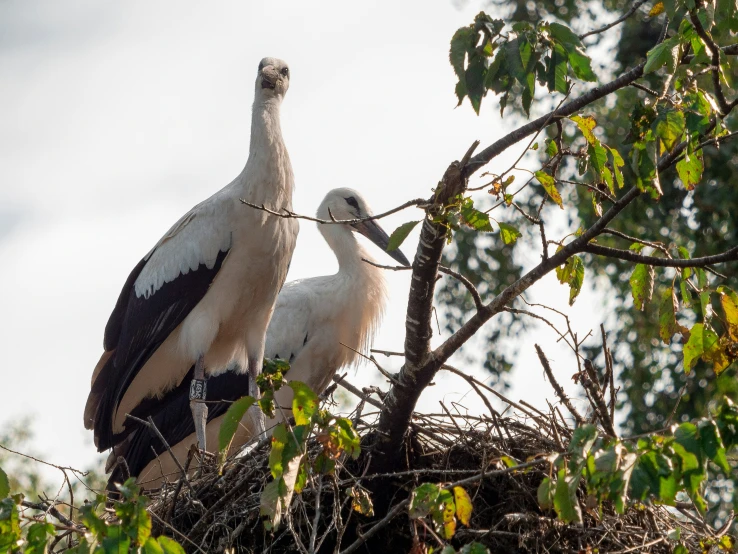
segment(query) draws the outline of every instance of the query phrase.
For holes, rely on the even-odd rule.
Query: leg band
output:
[[[189,395],[189,400],[206,400],[206,380],[192,379],[190,386]]]

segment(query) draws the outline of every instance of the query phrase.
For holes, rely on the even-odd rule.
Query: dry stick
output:
[[[170,523],[173,519],[175,514],[177,500],[181,490],[184,480],[180,479],[177,483],[171,502],[172,502],[171,508],[168,516],[168,520]],[[185,475],[189,469],[190,464],[194,456],[194,452],[191,450],[186,460],[184,468]]]
[[[315,500],[315,514],[313,522],[313,526],[310,537],[310,545],[309,550],[310,554],[315,554],[315,546],[320,519],[321,511],[321,505],[320,498],[322,491],[323,480],[323,476],[321,474],[318,484],[318,489],[316,493]]]
[[[165,447],[173,460],[180,471],[182,478],[185,482],[190,490],[192,492],[192,488],[187,477],[185,470],[178,459],[174,454],[170,446],[155,424],[151,416],[148,416],[147,420],[141,419],[130,414],[126,414],[126,417],[131,419],[145,426],[156,435]]]
[[[558,397],[575,419],[578,426],[584,425],[584,420],[577,410],[572,404],[570,400],[555,378],[552,371],[550,364],[541,348],[538,344],[534,345],[540,361],[547,376]]]
[[[546,458],[538,458],[512,467],[496,470],[484,471],[474,476],[457,481],[450,484],[444,488],[451,489],[456,486],[461,486],[475,484],[486,477],[499,476],[536,466],[548,461]],[[343,554],[349,554],[354,552],[372,536],[398,515],[403,508],[409,504],[410,500],[409,498],[397,504],[387,515],[347,548],[340,553]]]
[[[23,507],[44,512],[49,514],[68,527],[78,533],[83,534],[87,531],[83,528],[79,527],[75,522],[63,515],[60,511],[56,509],[55,504],[50,504],[44,501],[37,503],[24,500],[20,502]]]
[[[582,384],[587,388],[589,387],[591,396],[594,401],[593,407],[607,433],[613,437],[617,437],[613,423],[609,416],[609,412],[603,398],[602,392],[600,387],[595,369],[591,361],[585,358],[584,365],[586,370],[590,377],[589,381],[581,380]]]

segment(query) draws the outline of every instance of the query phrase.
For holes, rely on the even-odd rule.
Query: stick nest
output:
[[[389,473],[372,472],[371,447],[374,439],[377,413],[363,414],[354,412],[354,423],[362,438],[362,454],[358,460],[340,460],[333,475],[311,477],[301,495],[294,495],[289,512],[275,531],[265,530],[259,508],[261,491],[271,479],[268,463],[269,445],[264,441],[246,453],[228,460],[219,475],[215,463],[207,464],[190,480],[190,487],[171,483],[150,495],[156,531],[172,535],[191,552],[409,552],[413,554],[442,549],[430,523],[409,519],[406,500],[414,488],[425,482],[449,484],[467,480],[463,485],[473,500],[473,512],[469,527],[459,526],[450,544],[458,549],[474,540],[482,543],[493,553],[645,552],[671,554],[676,543],[668,538],[675,528],[681,528],[681,540],[691,552],[703,552],[699,540],[711,532],[695,518],[691,520],[664,506],[634,505],[621,516],[609,505],[587,510],[585,492],[581,486],[578,496],[584,519],[583,524],[563,524],[553,511],[541,511],[537,499],[537,487],[551,469],[545,460],[524,469],[507,468],[504,456],[523,462],[564,451],[572,431],[557,415],[530,412],[527,416],[501,417],[493,412],[493,418],[456,414],[416,414],[406,438],[402,466]],[[375,509],[372,518],[354,511],[349,490],[358,486],[369,492]],[[315,439],[309,443],[308,455],[314,458],[322,449]]]

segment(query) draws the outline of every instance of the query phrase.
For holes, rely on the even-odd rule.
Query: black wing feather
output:
[[[228,253],[220,251],[212,269],[201,263],[196,270],[178,276],[172,282],[164,283],[160,289],[147,298],[137,297],[133,285],[135,281],[132,273],[125,285],[128,289],[124,317],[120,317],[122,303],[120,298],[108,324],[111,330],[110,338],[106,330],[106,340],[116,344],[115,352],[105,365],[93,384],[90,395],[100,395],[100,401],[95,415],[94,428],[95,444],[101,452],[111,447],[130,431],[125,431],[116,438],[113,433],[113,416],[122,397],[142,367],[169,335],[201,300],[207,292]]]

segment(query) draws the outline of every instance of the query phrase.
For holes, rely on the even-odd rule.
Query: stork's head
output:
[[[262,59],[258,67],[258,71],[255,86],[257,99],[260,97],[265,99],[276,98],[282,99],[289,88],[290,72],[287,63],[282,60],[270,57],[267,57]]]
[[[317,218],[330,220],[331,216],[337,220],[353,220],[371,217],[373,213],[367,202],[358,191],[350,188],[336,188],[327,194],[317,211]],[[389,243],[389,237],[376,220],[369,220],[348,225],[350,229],[365,236],[398,262],[403,265],[410,267],[410,263],[400,250],[386,251]]]

